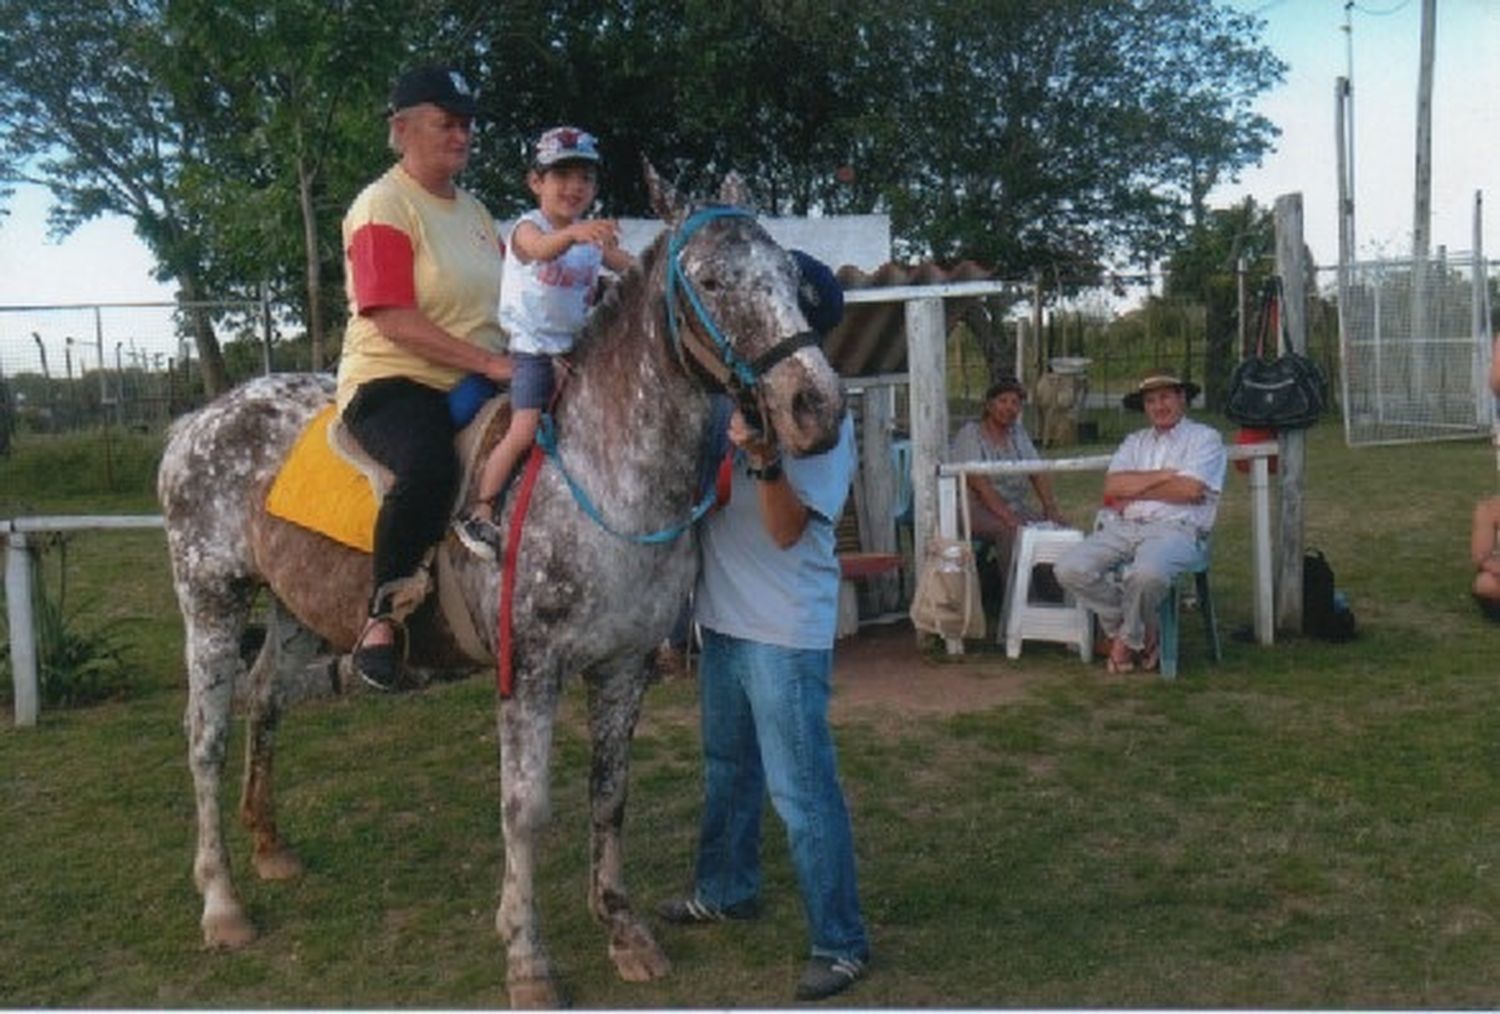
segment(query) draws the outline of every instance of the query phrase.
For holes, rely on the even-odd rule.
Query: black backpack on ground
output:
[[[1351,641],[1356,635],[1356,619],[1344,595],[1337,591],[1333,569],[1321,551],[1309,548],[1304,557],[1303,583],[1304,632],[1308,635],[1336,642]]]

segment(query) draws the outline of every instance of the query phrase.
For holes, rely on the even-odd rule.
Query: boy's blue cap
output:
[[[838,325],[843,316],[844,302],[843,291],[832,270],[824,263],[800,250],[790,250],[791,255],[799,268],[798,302],[811,328],[824,338]]]
[[[536,143],[533,164],[537,168],[546,168],[562,162],[581,161],[598,163],[602,161],[595,137],[587,132],[575,127],[559,126],[550,129],[543,133]]]

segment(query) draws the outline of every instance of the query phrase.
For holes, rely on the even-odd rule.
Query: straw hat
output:
[[[1163,367],[1155,367],[1144,372],[1138,382],[1135,390],[1124,395],[1122,401],[1125,408],[1135,411],[1143,410],[1144,396],[1148,391],[1169,387],[1174,387],[1182,391],[1189,402],[1200,392],[1200,387],[1195,382],[1182,380],[1174,369]]]

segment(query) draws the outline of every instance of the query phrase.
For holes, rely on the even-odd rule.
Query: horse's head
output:
[[[798,270],[791,256],[773,241],[747,209],[742,183],[733,175],[725,179],[717,203],[693,209],[682,203],[647,163],[645,168],[652,204],[669,228],[664,269],[667,327],[675,353],[689,371],[735,396],[749,420],[759,414],[785,451],[798,456],[828,450],[836,441],[845,408],[841,382],[820,348],[820,338],[810,327],[798,303]]]

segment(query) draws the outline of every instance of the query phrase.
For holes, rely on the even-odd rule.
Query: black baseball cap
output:
[[[424,103],[431,103],[455,115],[471,117],[476,115],[478,107],[474,92],[461,73],[454,67],[434,64],[415,67],[403,72],[392,89],[387,115]]]

